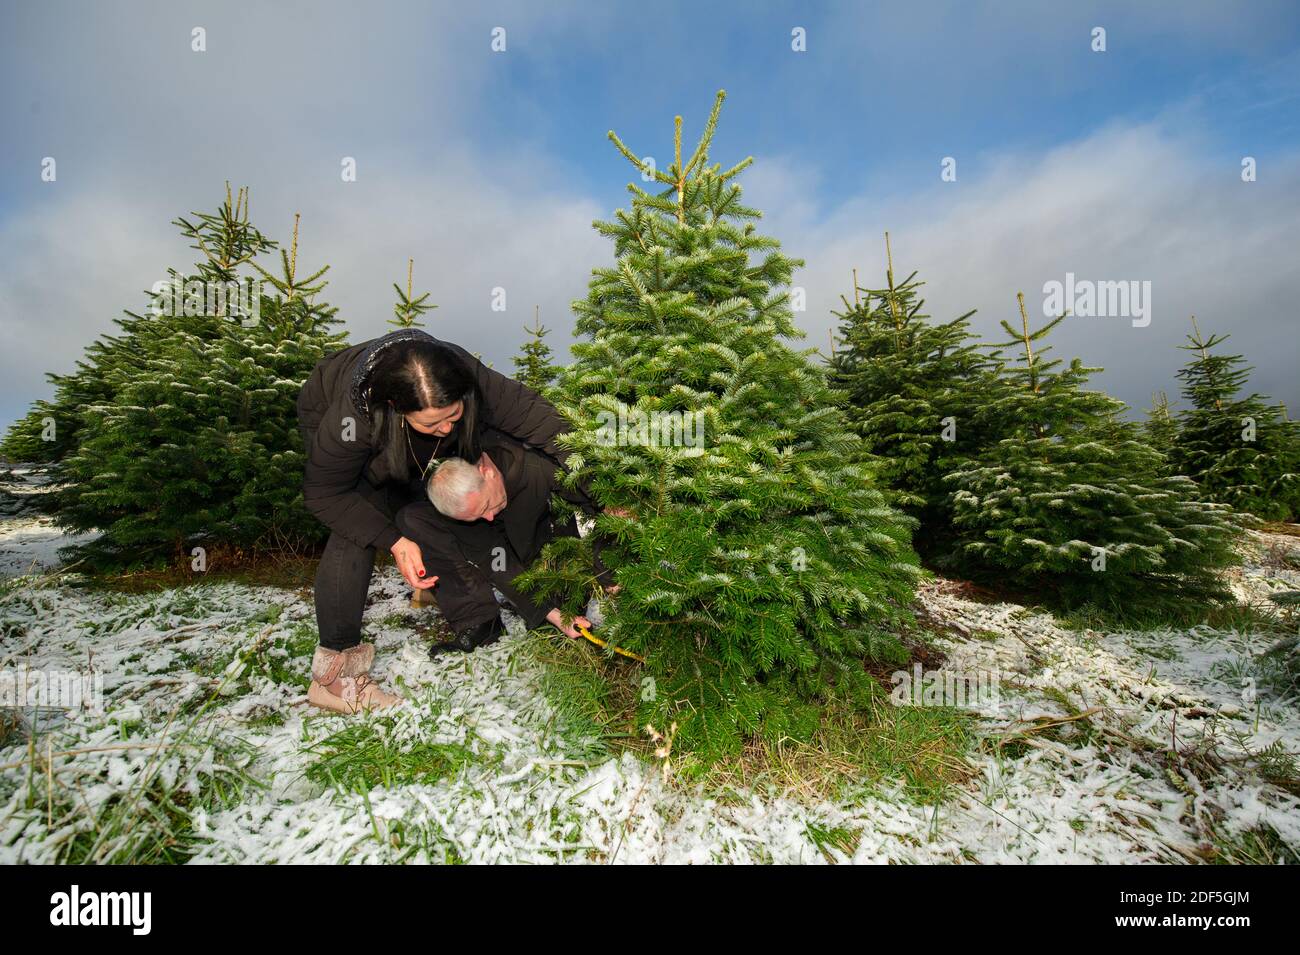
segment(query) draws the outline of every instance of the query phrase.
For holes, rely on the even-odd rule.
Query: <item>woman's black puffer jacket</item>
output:
[[[369,376],[383,350],[400,342],[418,339],[438,340],[418,329],[402,329],[328,355],[317,364],[302,387],[297,402],[298,419],[306,451],[303,491],[306,508],[330,529],[362,547],[389,549],[402,535],[392,520],[357,488],[362,476],[377,487],[391,479],[372,430],[368,400]],[[555,437],[570,427],[553,405],[530,388],[491,369],[460,346],[443,342],[461,357],[477,381],[481,395],[479,422],[483,431],[494,430],[547,455],[562,466],[568,452],[556,446]]]

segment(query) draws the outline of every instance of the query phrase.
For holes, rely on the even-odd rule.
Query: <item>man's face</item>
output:
[[[477,466],[484,479],[484,485],[481,491],[466,494],[464,508],[458,519],[469,523],[481,519],[491,521],[507,505],[507,496],[501,474],[486,452],[481,455]]]

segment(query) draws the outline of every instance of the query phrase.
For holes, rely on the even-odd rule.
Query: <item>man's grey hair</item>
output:
[[[476,466],[460,458],[449,458],[440,463],[428,480],[427,493],[430,501],[441,514],[456,519],[465,511],[465,503],[468,495],[483,490],[485,479]]]

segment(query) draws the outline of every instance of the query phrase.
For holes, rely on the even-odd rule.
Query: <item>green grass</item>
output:
[[[1218,629],[1273,629],[1278,625],[1279,615],[1268,610],[1227,602],[1192,602],[1183,605],[1173,604],[1104,607],[1096,604],[1088,604],[1070,609],[1041,605],[1027,607],[1035,612],[1051,614],[1061,628],[1075,631],[1090,630],[1105,632],[1134,630],[1183,629],[1202,624]]]
[[[1293,865],[1300,864],[1300,852],[1286,844],[1272,827],[1264,825],[1239,834],[1232,835],[1216,832],[1210,862],[1223,865],[1233,864],[1266,865],[1286,864]]]
[[[456,775],[469,764],[486,760],[465,744],[403,739],[395,732],[395,717],[376,715],[369,718],[355,719],[343,728],[303,748],[316,759],[304,770],[306,778],[317,784],[350,792],[365,793],[376,787],[391,788],[407,785],[433,783]],[[494,763],[499,760],[491,756],[488,761]]]
[[[837,850],[849,858],[853,856],[860,841],[862,830],[845,826],[825,826],[810,822],[805,829],[805,834],[831,864],[840,861],[830,850]]]
[[[193,830],[197,812],[212,813],[245,802],[250,791],[267,787],[247,770],[256,756],[256,749],[227,726],[201,722],[211,707],[240,678],[221,669],[224,674],[210,692],[174,709],[158,735],[168,736],[161,746],[153,742],[154,732],[138,721],[117,721],[118,737],[139,760],[132,783],[92,806],[86,802],[85,791],[105,781],[104,770],[92,764],[92,754],[57,755],[60,751],[78,749],[78,739],[62,734],[47,738],[46,756],[33,738],[29,743],[25,789],[10,792],[21,797],[22,805],[5,823],[10,839],[49,844],[53,861],[62,864],[137,864],[185,862],[201,839]],[[256,639],[233,656],[253,665],[270,644]],[[263,611],[250,621],[250,627],[263,628],[280,614]],[[216,668],[218,660],[195,661]],[[15,770],[3,777],[12,786]]]
[[[26,737],[25,727],[16,709],[7,707],[0,709],[0,751],[24,741]]]
[[[442,615],[427,608],[421,608],[395,612],[379,621],[379,628],[386,630],[409,630],[431,642],[440,642],[451,639],[453,633]]]
[[[51,741],[52,762],[35,742],[28,749],[28,766],[6,776],[13,811],[5,821],[9,848],[20,842],[49,850],[49,860],[57,864],[174,864],[187,862],[202,839],[193,826],[198,811],[208,814],[242,804],[253,789],[264,789],[266,785],[246,771],[255,754],[253,747],[224,728],[218,732],[200,732],[189,724],[163,747],[143,746],[131,752],[141,761],[134,782],[91,807],[86,801],[86,792],[107,780],[107,770],[86,765],[90,755],[60,756],[62,748],[75,748],[76,740]],[[146,742],[127,732],[126,742]],[[24,778],[12,789],[17,772]]]
[[[431,822],[409,822],[405,820],[391,818],[380,821],[371,814],[372,838],[389,850],[389,857],[384,860],[385,864],[400,864],[419,859],[434,864],[460,865],[466,863],[458,849],[444,834],[440,827]]]
[[[224,679],[224,696],[235,696],[250,692],[252,677],[261,676],[277,684],[300,688],[304,693],[310,685],[310,661],[319,638],[313,622],[300,621],[268,640],[258,639],[259,632],[279,621],[283,607],[272,606],[245,621],[237,649],[220,649],[210,652],[178,652],[177,665],[209,679]],[[201,705],[201,699],[191,700],[191,706]]]

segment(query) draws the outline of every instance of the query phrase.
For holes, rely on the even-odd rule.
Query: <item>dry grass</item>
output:
[[[868,711],[854,712],[841,707],[826,709],[818,731],[809,741],[752,739],[736,758],[712,765],[696,779],[721,796],[734,789],[765,790],[809,803],[831,798],[848,783],[881,783],[901,779],[913,796],[924,802],[939,802],[953,785],[961,785],[974,774],[964,755],[972,745],[969,715],[950,708],[894,706],[889,699],[888,673],[911,667],[913,660],[903,664],[869,668],[881,683],[881,692]],[[628,752],[652,762],[654,746],[635,720],[641,670],[636,664],[616,658],[610,659],[577,642],[537,639],[533,655],[547,667],[546,691],[551,702],[564,716],[582,723],[616,753]],[[928,669],[942,663],[942,656],[924,645],[912,647],[913,659]]]
[[[223,582],[236,582],[254,586],[271,586],[295,589],[312,586],[320,555],[253,554],[239,549],[213,547],[207,550],[205,571],[192,570],[190,557],[179,558],[162,568],[90,575],[85,583],[89,587],[128,593],[144,593],[200,583]],[[375,566],[382,566],[377,558]]]
[[[1261,532],[1287,536],[1295,538],[1300,538],[1300,524],[1276,522],[1277,523],[1265,523],[1258,528]]]

